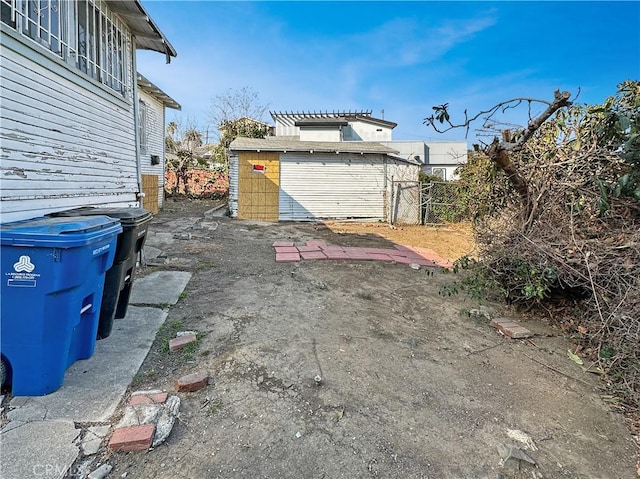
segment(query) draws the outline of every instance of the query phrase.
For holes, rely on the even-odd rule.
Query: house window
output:
[[[139,102],[138,119],[138,130],[139,136],[140,154],[147,154],[148,144],[148,105],[144,101],[140,100]]]
[[[441,178],[444,181],[446,181],[446,169],[444,168],[431,168],[431,175]]]
[[[1,21],[55,54],[69,64],[73,65],[91,77],[124,96],[131,91],[131,77],[127,61],[131,45],[131,37],[124,23],[107,9],[104,0],[0,0]]]

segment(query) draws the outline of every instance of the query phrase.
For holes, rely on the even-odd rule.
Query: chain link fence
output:
[[[420,206],[421,202],[421,183],[416,181],[392,181],[391,196],[391,206],[389,218],[391,224],[401,224],[408,225],[421,223],[421,210]]]
[[[421,204],[422,216],[422,224],[429,224],[454,223],[464,220],[459,203],[459,198],[460,190],[457,184],[452,182],[430,182],[422,185],[422,200]]]
[[[416,181],[392,181],[389,222],[393,224],[437,224],[458,222],[464,220],[459,201],[460,190],[457,184],[452,182],[435,182],[423,183]]]

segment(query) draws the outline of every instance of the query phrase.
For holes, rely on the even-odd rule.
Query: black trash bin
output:
[[[112,266],[106,274],[97,334],[97,339],[104,339],[111,334],[114,319],[124,318],[127,312],[138,256],[144,246],[149,224],[152,218],[152,213],[141,208],[106,208],[84,207],[50,214],[50,216],[61,216],[65,217],[103,215],[120,220],[123,231],[118,237],[115,258]]]

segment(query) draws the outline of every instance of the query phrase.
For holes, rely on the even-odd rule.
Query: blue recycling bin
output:
[[[94,351],[106,271],[111,267],[115,254],[117,238],[122,229],[118,220],[105,216],[68,218],[39,218],[0,225],[0,265],[2,272],[0,332],[0,355],[8,367],[13,396],[47,395],[62,386],[66,369],[77,360],[90,358]]]
[[[103,215],[118,219],[123,229],[118,238],[113,266],[106,272],[97,336],[98,340],[106,338],[112,333],[114,319],[123,319],[126,315],[135,274],[138,256],[144,245],[149,224],[152,219],[152,213],[141,208],[87,207],[80,208],[53,213],[47,216],[62,217],[69,217]]]

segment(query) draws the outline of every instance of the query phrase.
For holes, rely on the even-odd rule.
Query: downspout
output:
[[[162,147],[161,168],[161,172],[159,182],[163,184],[159,185],[159,189],[158,194],[160,200],[160,195],[162,195],[161,200],[162,207],[164,207],[165,201],[165,191],[164,187],[166,179],[166,144],[165,140],[166,130],[166,107],[163,103],[162,108]],[[158,207],[160,210],[160,203]]]
[[[133,80],[133,107],[134,121],[135,143],[136,170],[137,176],[138,190],[136,193],[136,199],[139,207],[143,207],[143,203],[144,193],[142,187],[142,175],[140,149],[139,106],[138,88],[137,79],[136,38],[132,36],[132,66],[133,70],[132,74]]]

